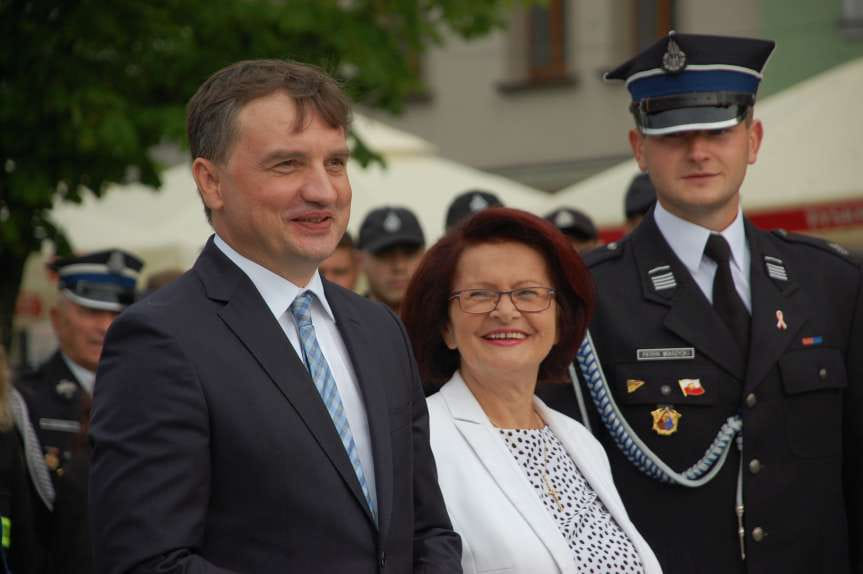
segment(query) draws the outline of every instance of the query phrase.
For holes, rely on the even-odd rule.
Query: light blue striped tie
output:
[[[311,317],[310,309],[314,294],[307,291],[298,296],[290,306],[290,311],[297,323],[300,343],[306,365],[338,432],[373,516],[377,519],[377,506],[374,495],[370,490],[363,468],[358,455],[357,449],[335,380],[318,343]]]

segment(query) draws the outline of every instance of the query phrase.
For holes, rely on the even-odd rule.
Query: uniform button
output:
[[[745,403],[747,407],[752,408],[757,404],[757,398],[755,394],[753,393],[749,393],[745,398]]]
[[[671,391],[671,387],[668,385],[662,385],[660,388],[660,392],[663,396],[667,396],[670,395]]]
[[[821,368],[818,373],[819,378],[823,381],[827,380],[828,376],[828,372],[826,368]]]
[[[760,542],[766,537],[767,533],[760,527],[755,527],[752,531],[752,537],[755,542]]]
[[[757,474],[760,472],[761,468],[761,464],[759,460],[757,459],[752,459],[749,464],[749,469],[752,474]]]
[[[385,568],[387,559],[386,555],[383,551],[380,555],[379,560],[379,564],[381,569]]]

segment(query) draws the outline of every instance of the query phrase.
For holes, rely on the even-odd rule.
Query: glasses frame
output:
[[[495,311],[498,307],[503,295],[508,295],[514,308],[521,313],[540,313],[546,311],[551,306],[551,302],[556,299],[557,290],[553,288],[540,286],[534,287],[523,287],[510,290],[500,290],[476,288],[477,289],[467,289],[456,291],[450,294],[447,301],[457,300],[459,309],[466,314],[477,315],[487,314]],[[465,310],[462,305],[461,298],[462,293],[476,292],[477,291],[495,292],[497,295],[493,308],[487,311],[478,312]],[[547,292],[546,306],[542,309],[536,310],[522,310],[512,295],[515,292],[531,289],[542,290]]]

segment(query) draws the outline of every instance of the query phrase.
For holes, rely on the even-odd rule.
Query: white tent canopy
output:
[[[744,209],[755,211],[863,196],[863,174],[859,165],[863,154],[863,115],[860,111],[860,103],[863,92],[863,59],[857,59],[811,78],[760,102],[756,107],[756,115],[764,124],[765,135],[757,162],[750,167],[742,190]],[[549,208],[563,205],[580,208],[591,216],[599,226],[621,225],[623,218],[623,198],[630,181],[639,171],[633,159],[574,185],[565,188],[550,198]]]
[[[89,195],[81,205],[58,203],[52,214],[53,219],[65,229],[75,249],[82,252],[111,247],[121,247],[137,253],[149,263],[150,271],[157,271],[154,265],[187,267],[192,263],[212,230],[207,224],[188,164],[182,164],[164,171],[162,189],[157,191],[142,185],[113,186],[101,200]],[[546,193],[439,157],[433,144],[357,114],[354,127],[367,144],[381,154],[387,162],[386,169],[377,165],[364,169],[353,162],[349,168],[353,192],[352,213],[349,229],[355,233],[365,215],[373,208],[385,205],[407,206],[416,213],[430,243],[442,233],[446,208],[454,197],[467,189],[479,188],[494,192],[506,205],[529,210],[542,209]]]

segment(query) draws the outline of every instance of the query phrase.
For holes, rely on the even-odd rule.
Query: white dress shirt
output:
[[[93,372],[88,370],[71,360],[66,354],[61,352],[61,356],[67,366],[74,376],[91,398],[93,394],[94,383],[96,374]]]
[[[707,240],[713,231],[685,220],[667,211],[658,201],[653,215],[661,233],[676,255],[684,264],[709,301],[713,302],[713,284],[717,266],[704,252]],[[734,221],[720,233],[729,244],[732,256],[730,263],[731,274],[737,291],[747,309],[751,314],[751,291],[749,279],[750,275],[751,254],[746,240],[742,212],[740,208]]]
[[[216,234],[213,243],[249,277],[283,330],[301,361],[303,356],[297,326],[289,309],[296,297],[309,290],[316,296],[310,310],[312,322],[319,345],[335,380],[357,449],[358,456],[363,467],[370,491],[376,493],[374,468],[367,416],[356,375],[330,306],[325,296],[320,276],[317,271],[305,287],[300,287],[241,255]]]

